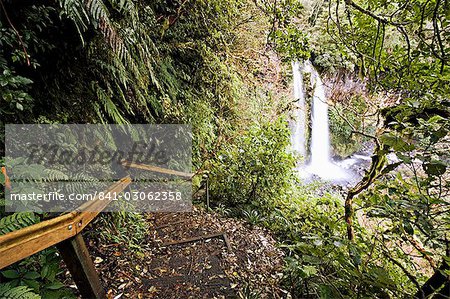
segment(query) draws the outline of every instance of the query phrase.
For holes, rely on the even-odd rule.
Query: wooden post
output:
[[[102,299],[106,298],[106,294],[102,286],[99,278],[92,261],[81,233],[79,233],[72,238],[66,240],[56,245],[60,252],[62,257],[70,272],[77,286],[79,291],[83,298],[89,299],[93,298],[98,299]]]

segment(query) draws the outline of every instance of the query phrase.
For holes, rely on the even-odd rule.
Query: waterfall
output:
[[[311,158],[310,165],[312,169],[316,169],[330,163],[330,148],[328,114],[328,106],[323,83],[317,71],[313,68],[311,68],[311,83],[314,87],[313,96],[312,110],[311,114],[312,120],[311,145]]]
[[[294,123],[292,130],[291,141],[292,146],[294,151],[304,158],[306,154],[305,143],[305,98],[303,82],[303,77],[300,64],[297,60],[296,62],[292,62],[292,66],[294,86],[294,98],[296,102],[295,108]]]
[[[309,175],[313,174],[323,179],[333,181],[339,181],[349,179],[350,174],[344,169],[335,164],[331,157],[330,136],[328,116],[328,105],[325,93],[325,87],[319,74],[310,61],[306,61],[302,68],[298,62],[292,62],[294,82],[294,95],[296,100],[298,99],[296,110],[296,122],[293,129],[292,142],[294,150],[304,155],[306,151],[305,148],[305,96],[303,88],[303,78],[302,71],[311,73],[311,85],[313,88],[313,93],[311,117],[312,122],[310,151],[311,155],[310,163],[302,171]]]

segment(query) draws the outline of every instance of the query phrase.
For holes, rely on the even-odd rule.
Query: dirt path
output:
[[[89,245],[95,263],[102,280],[107,289],[109,298],[250,298],[282,298],[282,292],[279,286],[283,262],[283,253],[275,247],[275,242],[268,232],[260,228],[253,228],[241,221],[220,216],[196,209],[189,213],[160,213],[148,214],[149,233],[148,241],[141,254],[136,255],[121,244],[96,244],[95,240],[90,240]],[[209,235],[215,235],[198,240],[193,239]]]

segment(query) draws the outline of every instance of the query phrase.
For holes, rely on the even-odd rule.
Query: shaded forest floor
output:
[[[267,231],[257,227],[253,227],[240,220],[226,218],[195,208],[191,213],[151,213],[146,215],[149,227],[146,243],[140,249],[138,255],[124,244],[112,243],[102,243],[90,238],[88,246],[100,277],[108,293],[108,298],[247,298],[251,297],[262,298],[281,298],[283,293],[280,287],[283,264],[283,252],[275,246],[275,241]],[[197,240],[193,240],[202,236],[207,236]]]

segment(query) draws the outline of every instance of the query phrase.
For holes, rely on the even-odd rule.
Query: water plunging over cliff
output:
[[[305,129],[305,117],[306,113],[305,108],[305,99],[303,77],[301,70],[301,66],[299,62],[292,62],[293,77],[294,85],[294,98],[295,102],[294,121],[292,130],[291,141],[293,150],[301,156],[306,157],[305,138],[306,134]]]
[[[319,168],[323,165],[330,163],[330,148],[328,114],[328,105],[322,80],[321,79],[317,71],[313,68],[311,68],[311,83],[314,87],[311,117],[312,117],[311,144],[311,156],[310,167],[315,168]]]
[[[340,167],[333,162],[331,158],[330,135],[328,117],[328,105],[325,93],[325,87],[319,74],[309,61],[306,61],[301,69],[299,62],[293,62],[294,86],[294,93],[295,99],[299,98],[298,105],[295,115],[303,116],[302,122],[294,125],[292,137],[294,150],[300,153],[306,152],[304,147],[305,141],[305,98],[303,90],[303,78],[301,70],[305,72],[311,73],[311,85],[313,88],[313,95],[311,113],[312,126],[311,131],[310,161],[306,166],[301,168],[300,171],[310,175],[315,175],[325,180],[334,181],[344,181],[351,178],[351,174],[346,170]],[[296,117],[296,122],[297,120],[302,117]],[[303,148],[300,147],[303,143]]]

